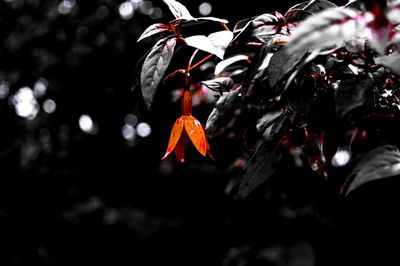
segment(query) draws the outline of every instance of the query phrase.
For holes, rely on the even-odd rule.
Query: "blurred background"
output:
[[[262,200],[252,199],[239,203],[229,193],[230,181],[239,174],[228,168],[235,158],[221,156],[232,148],[228,146],[212,148],[218,161],[214,162],[194,156],[189,163],[179,166],[172,160],[160,161],[167,144],[170,129],[178,114],[176,104],[167,103],[150,112],[145,108],[140,90],[132,90],[135,80],[135,66],[150,46],[135,42],[145,28],[156,22],[167,22],[172,19],[163,1],[137,0],[0,0],[0,265],[75,265],[79,263],[94,265],[281,265],[333,265],[331,250],[335,246],[336,230],[332,225],[331,211],[336,208],[324,200],[326,190],[315,191],[310,184],[294,183],[298,189],[268,191]],[[181,0],[194,16],[212,16],[228,19],[231,30],[238,20],[277,10],[282,13],[300,0],[264,1],[248,0],[239,2],[223,1]],[[325,202],[330,214],[319,211],[315,198]],[[213,106],[207,104],[200,118],[205,119]]]

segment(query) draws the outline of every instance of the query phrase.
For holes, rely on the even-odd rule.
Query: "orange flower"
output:
[[[185,91],[181,101],[182,116],[177,119],[172,129],[166,153],[162,159],[166,158],[174,151],[178,162],[182,163],[185,161],[184,154],[187,147],[192,143],[197,150],[204,156],[207,156],[213,159],[208,142],[205,131],[200,122],[196,118],[192,116],[192,101],[190,93],[191,92]]]

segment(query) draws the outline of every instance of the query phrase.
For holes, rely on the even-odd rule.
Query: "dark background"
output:
[[[77,1],[0,0],[0,255],[0,265],[75,265],[79,263],[94,265],[337,265],[344,265],[355,247],[356,254],[366,251],[359,244],[366,244],[372,250],[369,239],[379,239],[379,234],[364,241],[358,240],[362,234],[358,218],[365,227],[382,220],[362,216],[370,211],[362,209],[356,219],[350,215],[360,202],[355,201],[348,209],[341,208],[341,202],[325,183],[310,173],[300,173],[288,168],[286,175],[269,187],[263,187],[247,200],[238,202],[227,190],[232,179],[239,174],[228,170],[231,146],[218,147],[211,143],[217,161],[213,162],[194,156],[187,164],[180,166],[172,160],[160,161],[168,139],[170,127],[178,114],[175,103],[160,104],[152,113],[145,108],[139,90],[133,90],[135,66],[150,46],[135,42],[145,28],[155,22],[167,22],[172,19],[162,1],[132,1],[135,8],[132,18],[123,19],[117,10],[123,1],[103,0]],[[263,1],[247,0],[242,2],[212,1],[212,15],[230,20],[231,30],[237,20],[277,10],[283,13],[298,1]],[[38,113],[29,119],[17,114],[16,94],[24,86],[33,90],[34,102],[24,104],[39,106]],[[84,133],[79,126],[79,118],[88,114],[95,124],[94,132]],[[198,7],[202,1],[182,1],[194,16],[199,16]],[[138,132],[138,123],[146,123],[152,130],[150,136],[141,136]],[[50,98],[57,104],[54,112],[46,113],[42,105]],[[149,14],[152,6],[160,8],[164,14],[154,21]],[[121,131],[125,124],[137,132],[128,139],[124,138]],[[342,237],[354,234],[353,228],[359,228],[360,233],[349,242]],[[198,115],[205,119],[212,106],[203,106],[206,112]],[[357,225],[345,232],[347,220]],[[306,181],[297,177],[310,176]],[[46,92],[39,93],[44,85]]]

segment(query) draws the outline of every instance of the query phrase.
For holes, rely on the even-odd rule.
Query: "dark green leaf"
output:
[[[373,181],[395,176],[400,174],[400,152],[396,146],[390,145],[385,145],[377,148],[373,150],[366,154],[364,158],[359,162],[357,164],[350,175],[348,177],[343,187],[342,192],[347,196],[353,191],[360,187],[366,183]]]
[[[141,74],[141,85],[142,93],[147,107],[150,109],[155,94],[161,80],[164,75],[167,68],[172,58],[176,42],[175,37],[170,39],[163,39],[157,42],[151,50],[147,56],[143,64]]]
[[[367,92],[373,84],[374,80],[370,75],[366,75],[359,78],[354,78],[350,79],[350,78],[344,80],[339,84],[339,88],[336,90],[335,95],[336,107],[336,111],[339,117],[342,117],[350,111],[364,104],[367,98]]]
[[[213,110],[209,116],[207,120],[205,129],[210,137],[212,137],[216,135],[220,129],[221,125],[225,118],[237,103],[239,99],[238,95],[241,89],[237,88],[237,89],[226,93],[221,96],[218,100]]]
[[[276,154],[276,151],[270,147],[267,143],[260,144],[260,146],[252,157],[247,164],[244,176],[239,188],[238,194],[240,198],[245,198],[257,187],[268,180],[275,172],[280,158],[280,156]]]
[[[302,50],[298,49],[293,52],[289,52],[285,45],[273,55],[269,63],[267,70],[268,75],[269,79],[269,86],[273,87],[284,77],[295,68],[295,67],[301,60],[306,54],[308,50]]]
[[[234,83],[234,82],[231,78],[227,77],[221,77],[210,80],[200,82],[210,89],[216,91],[228,91],[233,87]]]
[[[252,58],[252,62],[248,69],[244,78],[241,85],[242,89],[241,89],[244,96],[248,96],[254,93],[254,89],[259,82],[257,82],[264,78],[263,72],[264,73],[265,68],[262,68],[270,53],[272,45],[272,39],[270,42],[263,45]]]
[[[288,114],[288,112],[282,109],[279,110],[270,112],[269,112],[264,115],[261,119],[259,119],[256,127],[258,132],[262,133],[265,140],[271,140],[279,131],[282,127],[282,125],[283,121],[287,118]]]
[[[142,40],[159,33],[164,32],[169,30],[167,29],[169,29],[167,25],[161,23],[157,23],[148,27],[142,34],[138,39],[137,42],[139,42]]]

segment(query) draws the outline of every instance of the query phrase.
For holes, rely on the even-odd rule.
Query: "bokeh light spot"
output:
[[[139,136],[144,138],[145,137],[149,136],[151,133],[151,129],[150,125],[144,122],[140,122],[142,123],[139,123],[136,129],[137,129],[137,133]]]
[[[121,3],[119,7],[119,13],[122,18],[127,20],[131,18],[133,18],[132,17],[134,13],[134,8],[133,4],[129,1],[127,1],[122,3]]]
[[[126,124],[122,127],[122,128],[121,132],[123,137],[127,140],[130,141],[134,140],[136,136],[136,131],[132,125]]]
[[[103,5],[99,7],[98,8],[96,11],[96,17],[101,20],[101,19],[105,19],[109,14],[110,12],[107,6]]]
[[[136,115],[129,113],[131,114],[127,114],[124,119],[125,124],[127,124],[132,126],[136,126],[138,121],[138,117],[137,119]]]
[[[82,131],[86,133],[93,133],[94,131],[94,124],[92,119],[89,115],[85,114],[83,115],[81,115],[79,119],[79,126]]]
[[[26,118],[29,120],[33,120],[36,116],[39,110],[39,107],[33,92],[29,87],[24,87],[20,89],[16,92],[16,94],[12,97],[11,101],[15,108],[17,115],[21,117]]]
[[[208,2],[202,2],[204,3],[200,4],[199,9],[199,13],[203,16],[208,16],[212,11],[212,5]]]
[[[9,87],[8,83],[4,82],[0,82],[0,100],[5,98],[8,97],[9,93]]]
[[[48,83],[46,79],[42,78],[36,82],[34,86],[33,91],[36,97],[40,97],[44,96],[47,90]]]
[[[54,113],[57,107],[55,101],[51,99],[48,99],[44,101],[43,106],[44,111],[49,114]]]
[[[157,7],[154,7],[156,8],[153,8],[151,13],[150,16],[151,19],[156,20],[160,19],[163,15],[163,12],[161,8]]]
[[[58,6],[58,12],[61,14],[65,15],[71,12],[72,9],[75,5],[75,0],[64,0],[60,2]]]
[[[334,167],[342,167],[346,165],[350,161],[351,155],[350,151],[346,149],[338,149],[338,150],[332,158],[332,162],[331,162]]]
[[[144,14],[146,15],[150,15],[153,11],[153,5],[151,1],[142,1],[139,6],[139,11]]]

